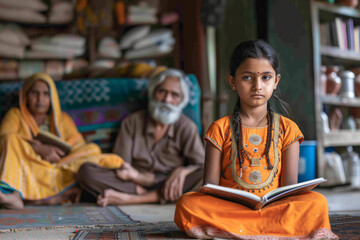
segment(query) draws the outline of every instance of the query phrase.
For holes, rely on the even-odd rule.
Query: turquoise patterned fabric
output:
[[[55,82],[58,90],[62,110],[66,112],[72,117],[80,131],[88,142],[94,142],[100,145],[104,152],[110,152],[115,138],[122,120],[131,113],[137,110],[142,109],[147,107],[147,94],[146,90],[149,79],[133,78],[100,78],[98,79],[92,79],[64,80]],[[190,90],[190,100],[183,112],[196,123],[201,135],[201,116],[200,103],[201,91],[195,75],[189,74],[187,80]],[[18,94],[21,82],[0,83],[0,93],[1,103],[0,107],[1,117],[13,106],[17,106],[18,102]]]

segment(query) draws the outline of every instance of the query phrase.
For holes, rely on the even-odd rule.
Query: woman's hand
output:
[[[133,167],[127,162],[123,162],[122,166],[118,169],[116,170],[116,174],[118,178],[124,181],[132,181],[137,182],[138,176],[139,178],[139,174],[138,170]]]
[[[59,161],[65,154],[62,150],[57,147],[50,145],[41,143],[40,141],[33,139],[31,140],[29,140],[30,145],[32,146],[35,152],[41,156],[41,158],[51,163],[55,163]]]

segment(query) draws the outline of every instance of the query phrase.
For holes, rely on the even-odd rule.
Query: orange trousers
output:
[[[200,193],[195,192],[191,192],[182,196],[177,202],[174,220],[178,227],[185,232],[191,237],[200,238],[213,238],[252,239],[339,239],[331,230],[328,213],[328,206],[326,198],[321,194],[314,192],[308,192],[303,194],[285,198],[272,203],[259,210],[253,210],[240,204]]]

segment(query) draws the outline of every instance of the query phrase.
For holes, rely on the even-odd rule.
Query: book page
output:
[[[290,191],[292,189],[296,189],[303,188],[307,186],[312,186],[312,189],[321,183],[327,181],[323,178],[317,178],[312,180],[311,180],[295,184],[277,188],[266,194],[262,197],[263,200],[270,199],[271,199],[276,196],[281,194],[281,193]]]
[[[256,207],[260,208],[263,204],[262,202],[261,204],[261,198],[254,194],[244,191],[236,189],[211,184],[207,184],[202,187],[201,186],[200,192],[214,196],[220,198],[240,203],[253,209],[257,209]]]

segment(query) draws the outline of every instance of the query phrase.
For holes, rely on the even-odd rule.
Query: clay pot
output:
[[[326,86],[326,93],[330,95],[336,96],[340,90],[341,86],[341,80],[339,76],[337,74],[339,70],[339,67],[337,66],[328,66],[327,69],[326,73],[327,77]]]
[[[336,1],[337,4],[345,6],[352,8],[356,8],[358,5],[358,0],[340,0]]]

